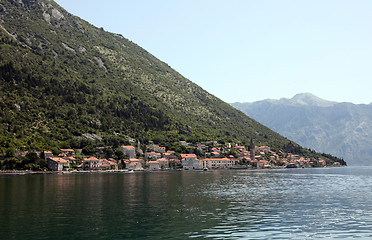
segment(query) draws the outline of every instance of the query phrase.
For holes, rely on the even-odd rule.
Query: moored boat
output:
[[[289,163],[286,167],[287,168],[297,168],[297,165],[293,163]]]

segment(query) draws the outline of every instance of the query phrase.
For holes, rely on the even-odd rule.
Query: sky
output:
[[[290,0],[138,0],[55,0],[66,10],[98,27],[102,27],[107,31],[121,34],[145,49],[180,73],[212,94],[227,102],[250,102],[266,99],[290,98],[299,93],[309,92],[326,100],[370,104],[372,100],[372,0],[311,0],[306,1]]]

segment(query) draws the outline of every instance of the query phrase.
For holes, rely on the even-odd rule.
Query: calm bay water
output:
[[[140,172],[131,174],[113,173],[20,176],[0,176],[0,239],[178,239],[199,238],[222,239],[335,239],[372,239],[372,168],[348,167],[346,168],[302,169],[219,171],[197,172],[188,171],[160,172]]]

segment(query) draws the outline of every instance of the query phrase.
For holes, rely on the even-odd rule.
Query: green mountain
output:
[[[207,92],[137,45],[120,35],[107,32],[103,29],[95,27],[83,20],[70,14],[52,0],[2,0],[0,4],[0,120],[0,156],[13,156],[15,149],[36,150],[59,148],[82,148],[88,145],[116,146],[127,142],[132,138],[144,142],[152,140],[173,149],[176,141],[183,140],[194,142],[210,140],[217,140],[221,142],[240,141],[247,145],[252,137],[256,143],[268,145],[275,149],[281,149],[304,154],[316,155],[315,153],[303,148],[264,126]]]

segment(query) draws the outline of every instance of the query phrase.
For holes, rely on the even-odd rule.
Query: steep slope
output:
[[[278,149],[295,149],[300,153],[308,151],[293,143],[205,91],[135,44],[120,35],[110,33],[95,27],[83,20],[70,14],[53,1],[47,0],[2,0],[0,4],[0,91],[1,121],[0,128],[1,156],[11,156],[16,148],[40,150],[55,147],[81,148],[89,144],[118,146],[132,137],[144,142],[153,140],[171,148],[173,143],[181,139],[195,142],[204,140],[239,141],[247,143],[252,136],[258,144],[266,144]]]
[[[270,100],[266,100],[250,103],[234,103],[233,106],[241,110],[251,117],[281,134],[304,146],[320,152],[326,152],[345,159],[351,165],[371,165],[372,146],[372,106],[363,104],[359,105],[348,103],[339,103],[323,100],[308,94],[299,94],[291,99]]]

